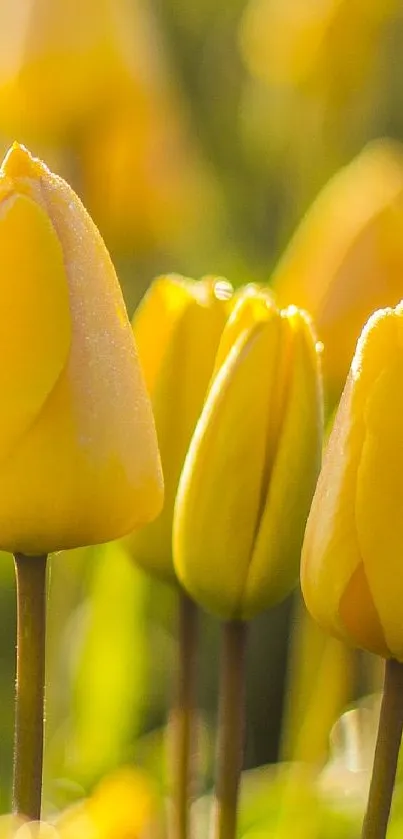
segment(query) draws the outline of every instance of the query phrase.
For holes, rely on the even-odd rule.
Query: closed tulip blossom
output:
[[[0,548],[14,553],[37,554],[107,541],[123,535],[158,514],[162,501],[162,480],[153,418],[118,282],[104,243],[77,196],[63,180],[52,173],[21,146],[15,145],[7,156],[0,171],[0,267],[3,322],[1,332],[1,368],[2,408],[0,420]]]
[[[132,554],[136,561],[147,570],[169,581],[177,581],[172,561],[172,523],[174,503],[180,474],[194,429],[203,405],[212,374],[218,345],[229,311],[232,290],[229,284],[217,278],[206,278],[196,281],[173,275],[158,278],[150,287],[133,318],[133,330],[154,412],[165,482],[165,503],[162,512],[154,522],[129,539]]]
[[[293,307],[280,311],[266,294],[251,291],[241,296],[224,330],[218,355],[216,373],[188,451],[177,494],[174,522],[174,561],[179,579],[195,600],[225,620],[246,620],[283,598],[296,583],[303,532],[320,464],[322,412],[318,358],[315,339],[307,315]]]
[[[403,309],[401,305],[376,312],[370,319],[360,337],[330,438],[308,521],[303,549],[302,586],[306,603],[314,618],[330,631],[354,645],[378,654],[403,661],[403,631],[401,617],[401,603],[403,595],[403,577],[401,571],[403,536],[401,512],[403,500],[403,435],[402,412],[403,360]]]

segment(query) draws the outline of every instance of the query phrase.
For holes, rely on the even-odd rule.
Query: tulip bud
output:
[[[403,499],[403,308],[402,303],[394,309],[386,309],[375,313],[368,322],[361,335],[329,440],[323,466],[309,516],[304,542],[301,575],[303,592],[307,606],[313,616],[324,628],[354,645],[386,657],[391,656],[403,661],[403,630],[401,616],[403,589],[401,562],[403,547],[402,511]]]
[[[305,217],[275,271],[273,282],[281,306],[292,302],[308,310],[313,317],[320,340],[324,342],[323,363],[324,382],[331,402],[337,401],[343,388],[359,334],[370,314],[377,308],[398,303],[403,296],[403,156],[398,144],[381,141],[369,145],[356,159],[334,176],[318,197]]]
[[[200,281],[192,281],[176,276],[166,276],[158,279],[151,286],[134,316],[133,329],[148,389],[151,396],[165,480],[165,502],[162,514],[149,526],[129,539],[129,547],[135,560],[147,570],[171,581],[176,581],[172,560],[172,517],[178,482],[190,440],[200,413],[211,377],[220,338],[229,310],[232,289],[228,283],[220,279],[206,278]]]
[[[0,379],[2,406],[0,421],[0,548],[8,551],[35,554],[112,540],[156,516],[162,504],[162,480],[153,419],[119,285],[105,245],[81,203],[69,186],[16,143],[5,159],[0,172],[0,268],[3,321],[1,331],[2,360]]]
[[[264,294],[249,292],[239,299],[222,336],[223,359],[212,384],[189,448],[179,485],[175,508],[173,541],[175,569],[181,582],[195,600],[224,619],[247,619],[283,598],[296,583],[303,532],[319,468],[321,447],[321,392],[315,341],[307,316],[293,307],[280,312]],[[227,343],[230,331],[232,344]]]

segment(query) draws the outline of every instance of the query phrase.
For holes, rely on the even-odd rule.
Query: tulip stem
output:
[[[230,621],[223,624],[222,633],[222,653],[219,698],[215,802],[214,825],[213,836],[217,839],[236,839],[238,797],[243,760],[245,717],[245,693],[246,623],[239,621]]]
[[[41,807],[44,710],[45,640],[46,605],[46,572],[47,556],[28,556],[18,553],[14,555],[17,589],[17,659],[13,791],[13,809],[16,814],[27,817],[31,820],[40,820]]]
[[[171,716],[171,760],[169,770],[171,774],[172,796],[172,820],[171,825],[172,839],[190,839],[190,811],[195,775],[194,759],[195,753],[195,700],[197,667],[198,607],[182,589],[179,593],[178,614],[178,631],[179,657],[175,700]]]
[[[362,839],[385,839],[391,805],[403,725],[403,664],[391,658],[385,662],[385,676],[376,747],[367,808],[363,824]]]

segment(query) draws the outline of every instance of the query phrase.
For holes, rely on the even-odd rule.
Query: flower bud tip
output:
[[[6,175],[12,178],[25,177],[39,177],[42,171],[43,165],[37,158],[33,157],[25,146],[15,141],[7,152],[1,167],[1,172]]]

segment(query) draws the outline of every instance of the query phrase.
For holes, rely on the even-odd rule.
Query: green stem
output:
[[[231,621],[223,624],[222,635],[222,654],[218,722],[217,758],[214,825],[213,836],[217,839],[236,839],[238,796],[243,760],[245,714],[245,676],[246,624],[240,621]]]
[[[14,769],[13,784],[13,812],[33,820],[40,820],[41,804],[43,745],[45,652],[46,589],[46,570],[47,556],[26,556],[22,554],[14,554],[17,588],[17,668],[16,691]]]
[[[384,839],[387,829],[393,792],[403,724],[403,664],[391,659],[385,662],[385,674],[383,696],[382,700],[373,769],[366,814],[364,820],[362,832],[362,839]]]
[[[182,589],[179,593],[178,614],[179,661],[175,700],[171,715],[171,758],[169,770],[171,777],[172,801],[172,819],[171,823],[172,839],[190,839],[190,809],[193,791],[194,779],[195,731],[195,701],[197,666],[198,608]]]

